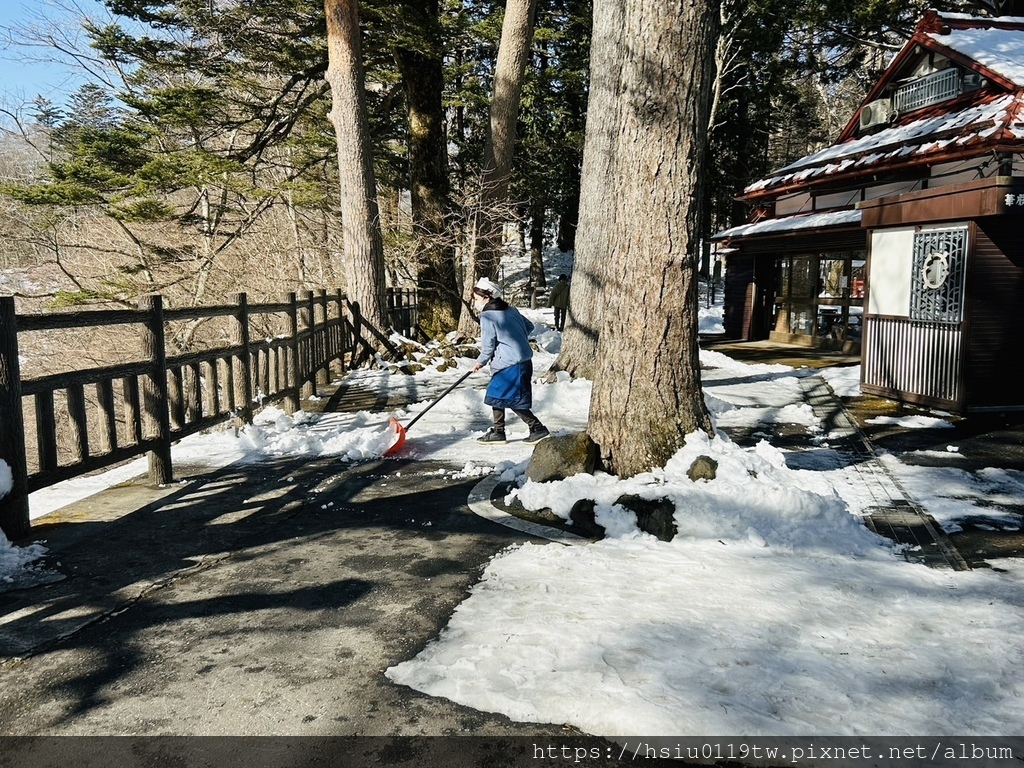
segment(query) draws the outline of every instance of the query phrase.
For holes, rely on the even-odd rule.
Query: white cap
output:
[[[501,295],[501,288],[497,284],[487,277],[482,277],[477,282],[474,287],[479,290],[488,293],[493,298]]]

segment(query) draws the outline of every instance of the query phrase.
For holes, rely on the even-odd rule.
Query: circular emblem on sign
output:
[[[948,253],[932,251],[925,259],[921,271],[921,275],[924,283],[927,288],[934,290],[941,288],[947,280],[950,272],[949,257]]]

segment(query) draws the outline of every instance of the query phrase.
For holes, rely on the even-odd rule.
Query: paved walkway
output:
[[[386,681],[385,668],[415,655],[441,630],[491,558],[510,544],[562,534],[516,520],[510,527],[488,501],[493,484],[453,478],[452,467],[430,462],[385,461],[346,467],[336,461],[304,459],[233,465],[212,473],[194,475],[160,491],[130,484],[108,490],[38,522],[35,533],[51,550],[34,586],[0,593],[0,722],[6,735],[280,734],[309,736],[454,734],[567,737],[560,726],[524,724],[423,695]],[[833,445],[855,457],[851,464],[879,503],[869,519],[879,532],[920,546],[920,559],[936,566],[963,567],[963,561],[875,458],[872,446],[819,377],[803,379],[807,399],[830,432]]]
[[[949,539],[921,507],[910,498],[898,481],[878,459],[875,448],[822,378],[814,376],[799,380],[806,399],[823,425],[832,447],[852,457],[850,468],[874,502],[868,511],[866,521],[874,531],[905,546],[904,555],[908,560],[932,566],[965,570],[970,567]]]
[[[51,549],[47,565],[65,579],[0,595],[0,721],[5,735],[367,735],[472,734],[481,735],[562,734],[558,726],[520,724],[393,685],[382,676],[385,668],[415,655],[438,634],[496,552],[530,537],[476,516],[465,504],[475,480],[453,480],[442,464],[392,461],[345,467],[334,461],[280,461],[236,466],[184,481],[160,498],[138,506],[148,489],[132,486],[110,489],[64,513],[78,522],[44,522],[37,531]]]

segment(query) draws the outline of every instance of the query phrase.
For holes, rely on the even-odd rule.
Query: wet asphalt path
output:
[[[384,669],[414,656],[441,630],[493,555],[530,537],[473,515],[465,501],[477,479],[453,479],[441,463],[389,461],[350,466],[327,460],[284,461],[237,465],[157,491],[140,486],[113,488],[41,522],[34,532],[52,550],[36,585],[0,593],[0,726],[4,735],[498,735],[563,733],[560,727],[523,724],[423,695],[387,681]]]

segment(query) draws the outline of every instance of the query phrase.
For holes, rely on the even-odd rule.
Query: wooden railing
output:
[[[138,310],[108,310],[17,316],[13,297],[0,297],[0,458],[10,466],[14,488],[0,500],[0,527],[10,539],[22,538],[29,532],[28,493],[148,453],[149,480],[156,485],[172,481],[171,443],[234,416],[240,423],[251,423],[254,408],[279,401],[289,413],[299,409],[300,400],[348,364],[354,366],[371,356],[376,345],[365,340],[366,330],[379,340],[386,337],[360,317],[358,305],[348,302],[341,291],[306,292],[301,299],[293,292],[281,303],[249,304],[245,294],[237,294],[231,305],[166,310],[159,295],[143,297]],[[18,335],[26,332],[93,328],[133,325],[140,329],[140,358],[132,362],[25,379],[20,378]],[[230,335],[225,345],[188,354],[168,356],[164,326],[173,321],[199,321],[227,317]],[[254,339],[253,319],[260,318],[262,327],[283,326],[284,331],[271,338]],[[393,307],[407,312],[404,300]]]

